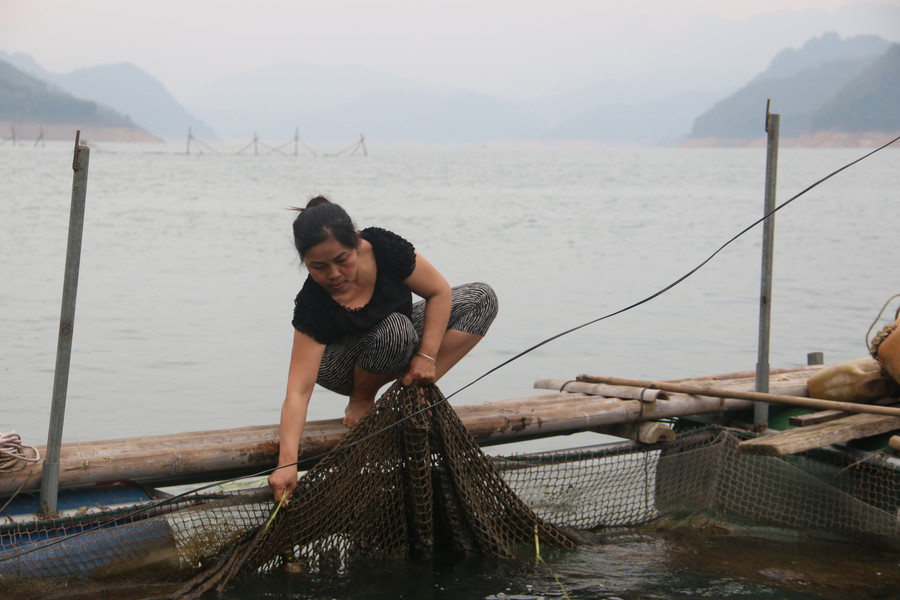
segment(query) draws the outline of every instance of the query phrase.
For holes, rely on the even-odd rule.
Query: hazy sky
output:
[[[685,31],[699,18],[715,17],[738,21],[778,11],[795,10],[815,16],[852,4],[853,0],[479,0],[251,0],[0,0],[0,50],[30,54],[45,69],[62,74],[80,67],[129,61],[155,76],[182,102],[219,75],[280,62],[291,61],[327,65],[352,64],[433,84],[456,86],[509,97],[537,95],[584,80],[642,70],[677,59],[674,42],[689,45]],[[900,23],[884,23],[875,7],[860,23],[846,23],[848,33],[875,33],[900,42]],[[753,57],[764,67],[772,56]],[[900,7],[900,0],[881,0],[887,4]],[[688,53],[683,60],[698,60]]]

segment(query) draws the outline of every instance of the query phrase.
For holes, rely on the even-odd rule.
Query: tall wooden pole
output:
[[[769,104],[767,103],[766,113],[767,155],[765,189],[763,236],[759,323],[758,359],[756,373],[756,391],[762,393],[768,392],[769,376],[769,357],[774,235],[775,220],[774,216],[776,188],[780,115],[769,113]],[[765,429],[768,424],[768,405],[764,402],[756,402],[754,412],[754,426],[758,429]]]
[[[68,240],[54,382],[47,447],[42,471],[40,504],[43,515],[54,515],[57,511],[57,500],[59,480],[59,465],[73,333],[76,298],[81,252],[89,158],[89,148],[79,145],[80,129],[76,134],[73,164],[73,179]]]

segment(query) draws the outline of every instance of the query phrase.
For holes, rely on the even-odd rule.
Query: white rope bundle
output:
[[[23,444],[20,435],[15,432],[9,433],[0,433],[0,470],[9,468],[21,461],[34,463],[40,461],[40,455],[36,447]],[[34,456],[27,456],[24,452],[25,449],[29,449],[33,452]]]

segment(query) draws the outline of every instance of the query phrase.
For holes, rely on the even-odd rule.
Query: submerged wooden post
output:
[[[47,447],[42,471],[40,504],[43,515],[54,515],[57,511],[57,497],[59,481],[59,465],[73,333],[76,297],[79,272],[89,158],[89,148],[79,144],[80,129],[76,134],[73,164],[73,179],[68,240],[54,382]]]
[[[759,321],[758,357],[756,375],[756,392],[768,393],[769,373],[769,352],[774,234],[774,218],[780,115],[769,113],[769,104],[767,103],[766,115],[767,153],[763,234],[763,242]],[[768,426],[768,405],[763,402],[757,402],[754,409],[754,425],[758,430]]]

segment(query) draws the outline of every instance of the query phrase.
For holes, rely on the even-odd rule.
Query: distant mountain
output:
[[[56,74],[45,71],[31,57],[21,54],[9,55],[0,51],[0,59],[7,60],[22,70],[75,96],[100,103],[128,116],[141,127],[160,137],[170,139],[184,139],[191,126],[195,135],[209,139],[215,139],[215,133],[204,122],[188,113],[168,92],[160,82],[137,67],[129,63],[123,63],[82,68],[66,74]]]
[[[362,133],[373,138],[390,141],[415,140],[429,142],[473,142],[491,140],[535,139],[540,134],[540,127],[534,123],[533,115],[512,104],[479,94],[462,92],[444,93],[433,91],[414,91],[388,90],[366,94],[338,108],[307,115],[298,120],[302,134],[315,139],[354,139]]]
[[[695,91],[676,94],[651,100],[600,104],[573,117],[543,132],[542,137],[555,140],[602,140],[610,142],[629,142],[641,144],[677,144],[690,128],[694,118],[720,96],[712,92]]]
[[[804,70],[817,67],[828,62],[858,59],[867,60],[885,53],[890,46],[889,42],[876,35],[862,35],[842,40],[836,32],[829,32],[817,38],[810,39],[799,49],[788,48],[781,51],[773,58],[768,68],[756,79],[783,78],[794,76]]]
[[[888,50],[892,46],[887,42],[869,35],[842,41],[833,33],[806,43],[799,51],[785,51],[776,56],[769,69],[755,78],[749,83],[696,118],[689,137],[725,140],[751,140],[764,136],[764,116],[767,99],[772,101],[772,111],[781,115],[781,136],[796,137],[814,130],[814,121],[824,119],[819,114],[834,98],[852,95],[857,79],[877,62],[890,61]],[[840,131],[850,131],[850,122],[857,117],[849,113],[832,112],[828,127]],[[896,96],[888,96],[894,105],[880,110],[879,115],[873,117],[873,122],[888,122],[887,112],[896,116]],[[866,104],[857,96],[857,107],[865,106],[863,112],[872,113],[871,96]]]
[[[869,66],[829,100],[812,116],[812,131],[840,130],[856,133],[875,131],[892,132],[900,132],[900,44],[895,44],[880,58]]]
[[[301,126],[300,137],[322,140],[344,140],[351,129],[353,139],[363,130],[368,136],[379,124],[370,120],[361,123],[357,114],[349,115],[352,125],[347,122],[349,105],[358,107],[370,113],[377,100],[364,100],[369,94],[394,94],[398,97],[405,93],[419,94],[448,91],[356,66],[317,66],[296,62],[284,62],[264,67],[230,74],[213,82],[189,101],[191,110],[204,116],[223,138],[250,138],[255,133],[269,137],[290,137],[297,126]]]
[[[17,129],[21,136],[36,137],[44,132],[46,139],[58,138],[73,139],[76,129],[83,129],[83,139],[99,139],[134,141],[159,141],[151,135],[138,127],[128,118],[96,102],[77,98],[52,86],[22,71],[5,61],[0,61],[0,120]]]
[[[763,137],[763,118],[767,99],[772,99],[772,109],[782,115],[782,136],[799,137],[822,130],[887,127],[895,130],[893,100],[898,97],[893,72],[896,59],[887,40],[869,34],[843,39],[833,32],[808,38],[807,31],[826,31],[825,24],[861,8],[846,7],[827,13],[819,10],[785,11],[739,21],[719,18],[699,19],[658,47],[648,49],[654,69],[592,79],[589,65],[615,57],[584,55],[587,70],[544,97],[510,100],[457,88],[434,86],[356,66],[313,66],[292,61],[222,76],[190,99],[184,109],[153,76],[128,63],[83,68],[64,75],[47,73],[29,56],[0,54],[22,70],[50,84],[46,91],[69,92],[71,100],[93,101],[99,111],[104,104],[162,137],[182,140],[191,126],[195,135],[209,142],[216,139],[249,140],[256,133],[263,138],[290,139],[297,127],[302,140],[318,142],[348,142],[363,134],[370,140],[416,140],[435,143],[516,140],[586,140],[620,144],[668,145],[680,142],[742,144]],[[900,9],[880,4],[879,21],[896,22]],[[784,48],[784,39],[809,39],[800,49]]]

